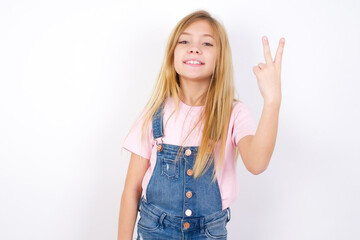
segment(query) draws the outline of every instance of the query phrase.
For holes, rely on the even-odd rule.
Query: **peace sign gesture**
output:
[[[284,37],[280,39],[274,62],[272,59],[268,40],[266,36],[262,36],[262,40],[265,60],[267,64],[261,63],[253,67],[253,71],[256,76],[258,84],[261,94],[264,99],[264,102],[276,103],[280,104],[281,100],[281,67],[282,57],[285,41]]]

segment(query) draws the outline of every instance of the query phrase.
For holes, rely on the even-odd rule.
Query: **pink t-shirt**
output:
[[[217,180],[219,185],[222,201],[222,208],[223,210],[230,206],[232,202],[236,200],[239,192],[239,188],[236,175],[236,169],[234,157],[235,149],[240,139],[248,135],[255,135],[256,129],[256,125],[253,117],[250,111],[244,103],[234,101],[226,143],[223,164],[219,171]],[[187,138],[188,134],[197,122],[200,113],[205,106],[191,106],[187,105],[181,101],[179,103],[179,110],[178,114],[174,113],[170,116],[175,108],[175,104],[172,98],[168,98],[165,103],[164,107],[163,116],[164,131],[163,142],[166,144],[189,146],[200,146],[202,132],[200,128],[204,125],[199,124]],[[123,148],[138,155],[150,160],[150,165],[144,176],[142,183],[143,195],[146,199],[146,189],[156,164],[157,148],[152,133],[152,123],[150,122],[149,126],[148,145],[140,144],[141,136],[141,118],[143,114],[140,114],[129,134],[126,138],[123,144]],[[216,153],[214,159],[215,163],[219,160]],[[185,142],[182,141],[187,137]]]

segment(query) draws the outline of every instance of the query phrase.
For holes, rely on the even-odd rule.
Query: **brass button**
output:
[[[187,175],[192,176],[193,174],[193,170],[192,169],[188,169],[187,171]]]
[[[185,229],[188,229],[190,227],[190,223],[186,222],[187,223],[183,223],[185,224],[183,225]]]
[[[187,197],[190,198],[192,197],[192,192],[190,191],[189,190],[186,194]]]
[[[192,215],[192,211],[189,209],[188,208],[185,212],[186,216],[191,216]]]
[[[185,155],[190,156],[191,155],[191,151],[192,150],[188,149],[185,151]]]
[[[157,149],[160,153],[163,149],[163,145],[161,144],[159,145],[157,145]]]

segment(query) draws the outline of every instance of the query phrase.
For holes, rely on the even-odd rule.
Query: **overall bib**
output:
[[[152,117],[153,136],[157,144],[157,153],[156,164],[146,190],[146,200],[143,196],[139,202],[138,209],[140,212],[140,218],[137,225],[137,240],[169,240],[208,239],[227,240],[227,232],[226,225],[230,220],[231,216],[229,207],[222,211],[222,201],[220,191],[217,180],[211,184],[214,162],[204,175],[196,179],[192,177],[193,173],[192,169],[198,152],[198,146],[184,146],[176,162],[174,161],[180,147],[181,146],[161,143],[159,145],[157,139],[163,137],[163,102]]]

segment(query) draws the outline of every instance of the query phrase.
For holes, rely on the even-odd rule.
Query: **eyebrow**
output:
[[[201,36],[208,36],[214,39],[215,40],[213,36],[210,34],[204,34]],[[184,32],[180,35],[193,35],[187,32]]]

